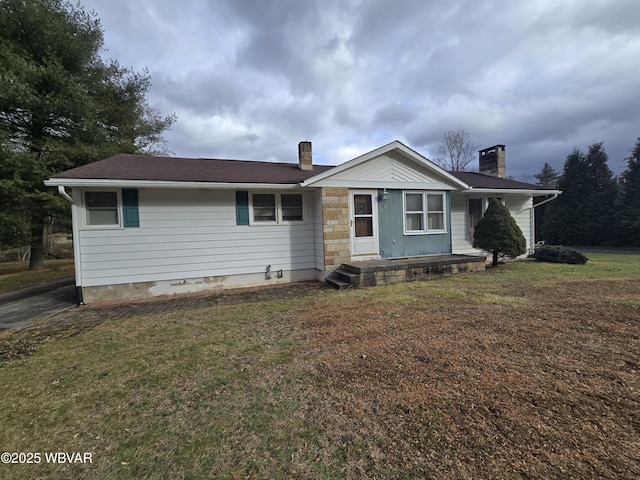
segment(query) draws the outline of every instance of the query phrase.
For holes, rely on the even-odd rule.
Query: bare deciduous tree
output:
[[[463,171],[476,157],[478,146],[473,144],[470,139],[470,134],[465,129],[451,130],[444,133],[442,138],[443,142],[438,148],[440,156],[436,159],[436,163],[441,167],[447,170],[454,171]]]

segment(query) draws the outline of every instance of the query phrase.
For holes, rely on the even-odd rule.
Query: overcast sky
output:
[[[625,159],[640,133],[640,28],[638,0],[562,0],[495,1],[428,0],[81,0],[82,6],[97,13],[105,33],[106,56],[138,71],[147,68],[153,81],[148,103],[164,114],[177,113],[177,122],[165,136],[168,150],[175,156],[285,161],[297,162],[297,143],[302,140],[312,141],[315,163],[337,164],[397,139],[429,158],[436,158],[444,131],[466,129],[479,148],[506,143],[507,174],[516,178],[537,173],[546,161],[559,171],[574,146],[584,151],[593,141],[603,141],[612,171],[617,173],[625,169]]]

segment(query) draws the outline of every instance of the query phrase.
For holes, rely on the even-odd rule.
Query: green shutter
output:
[[[139,221],[138,196],[138,189],[122,189],[123,215],[123,227],[139,227],[140,222]]]
[[[249,196],[248,191],[236,191],[236,221],[237,225],[249,225]]]

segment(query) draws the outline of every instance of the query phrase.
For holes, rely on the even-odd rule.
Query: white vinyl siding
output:
[[[265,225],[258,229],[236,224],[235,191],[139,189],[140,228],[111,230],[99,229],[81,229],[78,235],[82,269],[82,286],[86,287],[112,284],[237,275],[264,272],[268,264],[272,270],[303,270],[316,268],[314,221]]]

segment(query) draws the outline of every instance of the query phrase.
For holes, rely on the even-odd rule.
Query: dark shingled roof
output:
[[[547,187],[504,178],[496,177],[475,172],[457,171],[453,171],[449,173],[468,185],[480,189],[502,189],[547,190],[551,190]]]
[[[301,170],[296,163],[279,163],[255,161],[161,157],[121,154],[54,175],[50,178],[78,179],[93,179],[194,182],[235,183],[278,184],[298,184],[309,178],[334,168],[334,166],[314,165],[313,170]],[[545,187],[473,172],[448,172],[473,188],[504,189],[549,190]]]
[[[191,182],[244,183],[283,184],[296,184],[334,167],[315,165],[313,170],[301,170],[296,163],[279,163],[235,160],[179,158],[121,154],[98,161],[54,175],[50,178],[89,179],[134,180]]]

